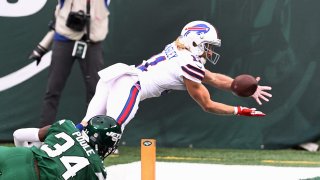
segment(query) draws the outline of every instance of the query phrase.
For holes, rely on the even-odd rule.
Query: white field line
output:
[[[320,167],[286,167],[264,166],[233,165],[202,164],[194,163],[161,162],[156,162],[156,180],[175,180],[173,179],[181,180],[179,179],[188,180],[232,180],[236,179],[255,180],[298,180],[316,177],[320,177]],[[141,162],[132,162],[134,163],[115,165],[107,167],[108,180],[141,180]]]

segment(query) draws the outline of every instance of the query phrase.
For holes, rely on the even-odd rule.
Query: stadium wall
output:
[[[260,84],[273,86],[271,101],[259,107],[252,98],[240,98],[228,93],[209,87],[213,100],[229,104],[256,107],[268,115],[263,118],[254,118],[230,116],[219,116],[205,113],[184,91],[173,92],[160,98],[146,100],[140,104],[140,109],[135,119],[127,126],[122,140],[123,144],[138,146],[141,138],[156,138],[158,146],[173,147],[187,147],[259,149],[278,149],[291,147],[304,142],[316,140],[320,137],[320,114],[318,102],[320,102],[319,83],[320,72],[319,67],[320,49],[320,10],[320,0],[205,0],[173,0],[167,1],[151,0],[113,0],[110,7],[110,32],[104,44],[106,66],[119,62],[137,64],[163,49],[165,45],[173,41],[179,34],[181,29],[187,22],[200,19],[208,21],[215,25],[222,40],[222,47],[216,50],[222,55],[219,63],[214,66],[208,64],[207,68],[213,71],[223,73],[233,77],[239,74],[248,73],[262,78]],[[0,0],[0,89],[4,89],[0,91],[0,141],[12,141],[12,134],[15,129],[25,127],[38,127],[42,100],[45,90],[48,68],[25,81],[6,90],[4,81],[8,76],[31,63],[27,58],[29,54],[46,33],[48,29],[47,25],[53,14],[56,1],[42,0],[19,0],[14,2]],[[86,112],[83,82],[79,67],[75,65],[62,96],[59,108],[58,120],[64,118],[79,122]]]

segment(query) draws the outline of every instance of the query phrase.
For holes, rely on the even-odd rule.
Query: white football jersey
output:
[[[160,96],[163,93],[167,92],[171,90],[185,90],[186,88],[183,81],[183,77],[198,83],[201,83],[204,77],[205,73],[205,68],[201,62],[199,57],[193,55],[187,50],[178,50],[175,43],[171,43],[165,47],[165,48],[161,53],[156,55],[145,61],[140,65],[136,67],[142,71],[139,73],[139,77],[141,88],[141,100],[148,98]]]

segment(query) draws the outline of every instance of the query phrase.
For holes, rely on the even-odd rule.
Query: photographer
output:
[[[43,103],[43,109],[41,115],[40,127],[51,124],[55,122],[59,102],[61,95],[71,71],[73,65],[75,61],[79,62],[86,88],[86,102],[89,103],[95,92],[95,88],[99,78],[97,72],[102,69],[104,65],[103,54],[103,48],[101,42],[105,39],[108,32],[108,20],[109,12],[108,7],[111,0],[58,0],[58,4],[55,11],[55,19],[53,40],[52,49],[52,59],[48,79],[46,91]],[[33,52],[37,51],[36,56],[30,56],[31,59],[37,59],[39,64],[42,55],[46,52],[48,47],[42,49],[41,42]]]

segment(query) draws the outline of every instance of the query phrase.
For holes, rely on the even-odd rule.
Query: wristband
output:
[[[81,132],[84,128],[84,126],[80,123],[76,125],[76,128]]]
[[[238,113],[238,107],[235,106],[234,109],[234,115],[237,115]]]

